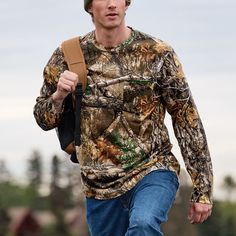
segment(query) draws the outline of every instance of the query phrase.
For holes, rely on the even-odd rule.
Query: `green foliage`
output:
[[[51,191],[58,186],[59,186],[60,178],[61,177],[60,166],[59,157],[56,155],[55,154],[52,158],[51,171]]]
[[[64,217],[66,210],[74,207],[79,204],[83,205],[80,191],[81,187],[78,167],[72,170],[73,165],[69,164],[63,159],[63,161],[56,155],[52,157],[51,168],[51,180],[47,186],[50,190],[47,196],[41,196],[38,190],[42,183],[42,158],[38,151],[34,151],[27,163],[27,178],[29,181],[29,185],[21,185],[14,182],[12,177],[7,168],[4,161],[0,161],[0,235],[6,235],[5,232],[9,223],[9,219],[7,213],[7,209],[13,207],[27,207],[36,210],[50,210],[54,215],[56,219],[56,223],[42,229],[39,236],[49,236],[53,235],[62,236],[72,236]],[[187,213],[190,194],[192,188],[189,186],[181,186],[176,203],[170,212],[168,222],[163,227],[165,234],[170,236],[174,235],[189,236],[236,236],[236,204],[231,199],[233,191],[236,189],[236,184],[232,176],[225,176],[223,183],[223,187],[228,195],[228,201],[224,202],[214,202],[212,215],[207,221],[200,225],[191,225],[187,219]],[[145,153],[141,150],[139,160],[133,157],[132,153],[136,146],[129,140],[124,140],[118,134],[110,137],[114,144],[120,147],[124,154],[121,158],[125,158],[131,161],[126,168],[137,164],[136,162],[141,160]],[[80,202],[76,202],[75,199],[80,199]]]
[[[26,186],[18,185],[17,185],[13,183],[0,183],[0,190],[1,188],[0,195],[0,206],[4,208],[7,208],[15,206],[28,206],[30,205],[37,194],[32,188]]]
[[[65,176],[63,172],[63,169],[58,156],[54,155],[52,159],[52,163],[51,168],[52,172],[50,188],[50,193],[49,197],[50,201],[50,210],[52,211],[56,218],[56,223],[54,228],[55,232],[55,235],[60,236],[69,235],[69,230],[67,225],[65,222],[64,213],[67,208],[72,205],[71,202],[72,194],[70,186],[63,186],[61,185],[61,181]]]
[[[206,236],[204,235],[211,236],[235,236],[236,234],[236,203],[215,202],[214,205],[212,214],[210,218],[204,223],[198,226],[199,232],[200,232],[200,236]]]
[[[235,188],[236,186],[235,180],[234,180],[232,176],[228,175],[224,177],[224,186],[227,188]]]
[[[231,201],[231,198],[232,194],[236,189],[236,183],[234,179],[231,175],[228,175],[224,177],[223,182],[223,188],[226,190],[227,194],[227,200],[230,201]]]
[[[1,236],[6,235],[7,229],[8,231],[8,226],[10,222],[10,219],[5,209],[0,208],[0,234]]]
[[[37,189],[39,188],[42,181],[42,161],[41,154],[37,151],[33,151],[33,152],[29,160],[28,161],[27,175],[29,182],[29,184]]]
[[[19,185],[12,183],[8,182],[10,183],[0,183],[0,190],[1,188],[0,195],[0,207],[4,208],[5,209],[13,207],[28,207],[32,209],[40,209],[40,210],[49,208],[49,202],[48,197],[41,197],[35,189],[34,187],[30,186]]]
[[[4,160],[0,160],[0,183],[2,183],[11,181],[11,175],[8,169]]]

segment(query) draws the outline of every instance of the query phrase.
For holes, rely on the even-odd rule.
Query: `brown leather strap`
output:
[[[70,71],[74,72],[74,73],[78,74],[79,78],[79,83],[83,84],[82,85],[83,91],[86,89],[87,81],[87,71],[85,62],[82,50],[80,44],[79,36],[74,38],[70,39],[63,42],[61,46],[67,63]]]

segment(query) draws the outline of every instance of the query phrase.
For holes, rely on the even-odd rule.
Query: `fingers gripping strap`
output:
[[[83,90],[87,89],[86,88],[87,82],[87,71],[85,62],[82,50],[80,44],[80,42],[79,37],[75,37],[77,38],[74,38],[64,41],[61,46],[67,63],[70,71],[74,72],[74,73],[78,74],[79,78],[79,83],[83,84],[82,85]]]

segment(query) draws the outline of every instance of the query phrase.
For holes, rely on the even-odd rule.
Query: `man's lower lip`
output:
[[[117,17],[115,16],[108,16],[107,19],[111,21],[113,21],[117,19]]]
[[[107,17],[112,18],[114,18],[118,16],[116,15],[107,15]]]

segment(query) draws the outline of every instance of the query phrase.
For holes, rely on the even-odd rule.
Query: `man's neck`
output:
[[[127,27],[122,27],[122,29],[116,29],[118,28],[112,29],[108,29],[110,30],[104,29],[99,29],[101,30],[96,29],[95,32],[96,41],[100,44],[104,46],[106,48],[113,48],[120,44],[129,38],[131,34],[131,29]]]

